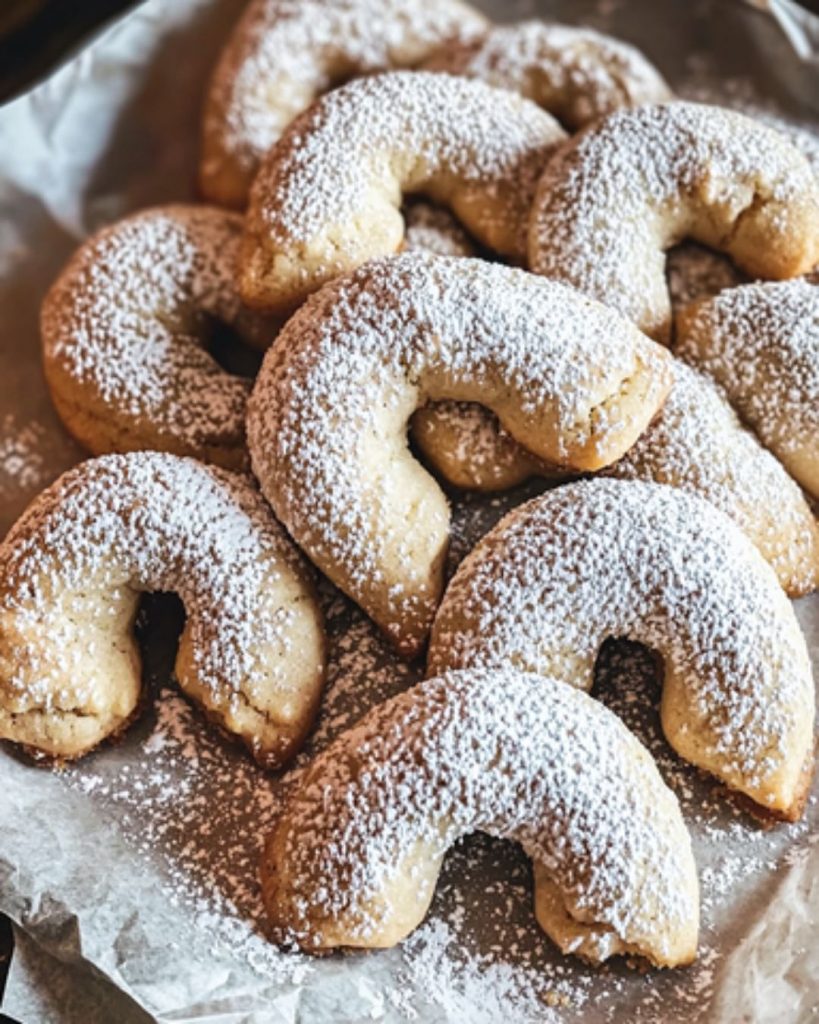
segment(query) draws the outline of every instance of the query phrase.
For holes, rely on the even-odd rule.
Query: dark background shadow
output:
[[[134,6],[138,0],[85,0],[80,4],[67,4],[61,0],[4,0],[0,14],[0,102],[4,102],[20,93],[48,74],[50,70],[65,59],[106,22]]]

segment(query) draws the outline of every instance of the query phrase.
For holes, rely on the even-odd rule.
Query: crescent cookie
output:
[[[682,358],[703,370],[720,384],[739,413],[800,484],[815,498],[819,498],[819,284],[816,280],[802,279],[787,282],[751,284],[725,291],[715,297],[681,310],[676,319],[675,351]]]
[[[450,208],[477,241],[522,263],[525,259],[529,213],[538,178],[554,147],[566,135],[552,117],[527,100],[477,81],[426,72],[393,72],[355,81],[321,98],[293,124],[266,156],[252,189],[240,259],[240,291],[249,305],[286,313],[324,283],[376,257],[397,252],[404,240],[404,222],[400,212],[401,194],[419,192]]]
[[[323,685],[325,654],[322,616],[313,593],[309,570],[272,516],[263,499],[245,477],[170,454],[144,452],[94,458],[67,472],[33,502],[0,545],[0,737],[23,745],[36,753],[62,762],[82,756],[106,738],[122,731],[138,711],[141,695],[140,656],[132,631],[141,591],[176,591],[188,614],[174,669],[180,686],[220,726],[243,741],[260,763],[276,768],[296,752],[312,721]]]
[[[55,407],[69,432],[94,454],[151,449],[192,456],[233,469],[247,466],[244,419],[251,381],[226,372],[206,349],[216,321],[227,325],[252,346],[266,348],[278,325],[243,308],[234,285],[242,218],[215,208],[172,204],[143,211],[99,232],[79,248],[50,290],[42,307],[41,324],[45,374]]]
[[[619,108],[662,102],[671,98],[671,90],[658,71],[637,48],[591,29],[532,20],[511,25],[493,26],[481,36],[448,44],[424,63],[425,68],[481,79],[491,85],[520,93],[554,115],[569,128],[576,129]]]
[[[436,483],[412,456],[405,440],[409,418],[426,401],[456,399],[482,402],[494,410],[512,435],[548,461],[580,469],[596,469],[619,458],[634,442],[661,405],[670,386],[670,355],[614,312],[561,285],[518,270],[476,260],[408,253],[372,263],[322,289],[287,322],[276,344],[267,353],[248,406],[248,439],[253,469],[270,504],[295,540],[330,579],[359,604],[405,655],[416,655],[424,642],[441,593],[450,519],[448,503]]]
[[[445,853],[460,837],[479,830],[518,842],[534,862],[535,912],[540,925],[562,950],[598,962],[617,954],[637,954],[662,967],[686,964],[697,956],[698,886],[690,840],[675,796],[664,784],[649,753],[610,710],[580,692],[552,680],[501,668],[448,673],[420,684],[378,706],[318,756],[291,791],[262,857],[264,901],[277,939],[295,941],[312,953],[339,947],[386,948],[400,941],[422,921],[430,904]]]
[[[688,237],[729,254],[750,276],[773,279],[792,278],[810,270],[819,260],[819,186],[805,157],[779,133],[757,121],[727,109],[692,103],[671,103],[617,111],[568,141],[548,164],[539,184],[532,211],[529,244],[529,266],[533,271],[565,282],[614,307],[653,337],[667,341],[670,327],[670,304],[665,275],[665,249]]]
[[[666,738],[679,755],[753,800],[766,815],[793,821],[801,815],[813,768],[814,687],[807,647],[790,604],[767,563],[728,517],[699,497],[660,484],[600,479],[565,485],[513,511],[481,541],[461,565],[448,588],[433,627],[427,668],[431,676],[450,669],[473,669],[509,665],[589,690],[599,646],[610,636],[641,642],[662,655],[664,676],[661,717]]]
[[[200,185],[205,197],[218,204],[242,208],[262,157],[292,121],[321,94],[351,78],[391,68],[414,66],[440,45],[481,32],[487,23],[483,16],[459,0],[436,0],[431,4],[418,0],[254,0],[247,8],[222,51],[208,88],[203,119]]]

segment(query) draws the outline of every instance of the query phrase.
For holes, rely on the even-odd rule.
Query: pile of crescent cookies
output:
[[[729,109],[677,100],[659,73],[631,46],[589,30],[539,22],[496,27],[458,0],[252,0],[221,55],[205,97],[200,185],[206,203],[148,208],[102,230],[76,251],[43,301],[42,332],[46,381],[64,426],[94,456],[63,475],[31,504],[0,546],[0,736],[59,766],[126,729],[141,707],[140,659],[132,629],[142,591],[176,591],[188,614],[175,665],[180,688],[263,765],[277,770],[300,750],[322,701],[327,639],[314,584],[321,573],[370,617],[403,658],[426,658],[426,680],[376,707],[314,759],[291,789],[262,859],[262,886],[274,937],[310,951],[395,945],[424,919],[447,848],[475,829],[518,841],[533,862],[537,922],[562,950],[596,962],[621,953],[670,968],[695,958],[699,921],[697,872],[678,802],[643,746],[611,711],[589,695],[599,648],[608,637],[630,638],[656,651],[663,678],[661,725],[672,748],[767,822],[799,820],[813,774],[814,686],[808,650],[790,600],[819,587],[819,332],[819,184],[800,149],[770,126]],[[535,475],[551,486],[507,515],[445,580],[451,509],[443,488],[500,491]],[[665,252],[688,238],[731,260],[732,287],[672,307]],[[224,369],[214,351],[265,352],[255,382]]]

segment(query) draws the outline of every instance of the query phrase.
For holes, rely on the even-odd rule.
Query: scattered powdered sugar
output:
[[[35,491],[49,479],[44,451],[47,447],[47,430],[39,421],[33,420],[20,425],[14,414],[6,413],[0,421],[0,501],[11,501],[19,494]]]
[[[3,585],[2,608],[7,628],[14,622],[29,642],[29,657],[10,663],[4,686],[25,696],[26,703],[54,714],[94,712],[83,705],[91,699],[94,679],[89,667],[97,643],[116,643],[141,590],[178,592],[189,615],[188,627],[197,681],[221,709],[258,699],[257,688],[292,677],[290,634],[301,613],[297,598],[279,599],[278,580],[303,580],[305,568],[262,498],[246,478],[174,456],[146,452],[88,460],[60,477],[13,527],[0,549]],[[300,662],[313,661],[320,677],[320,652],[298,651]]]
[[[449,45],[442,54],[433,56],[427,66],[457,74],[478,78],[494,86],[513,90],[536,102],[570,127],[577,128],[620,107],[663,101],[671,97],[670,90],[659,73],[639,50],[623,42],[590,29],[537,21],[527,21],[512,25],[493,26],[483,38],[460,45]]]
[[[106,229],[86,242],[73,257],[45,300],[42,318],[45,365],[59,407],[95,421],[96,447],[167,447],[187,453],[209,455],[209,448],[227,449],[237,466],[244,460],[244,414],[251,382],[224,371],[205,347],[214,320],[229,325],[248,340],[264,343],[274,336],[275,327],[268,319],[248,313],[241,305],[235,286],[235,268],[242,218],[215,208],[176,205],[147,210]]]
[[[762,803],[791,802],[802,767],[812,748],[814,689],[807,649],[795,616],[769,567],[730,520],[703,499],[680,490],[653,484],[598,479],[564,486],[512,512],[466,559],[447,591],[435,621],[429,655],[429,671],[510,664],[585,688],[591,686],[598,648],[608,635],[638,640],[661,653],[678,690],[681,721],[674,738],[705,758],[702,765]],[[696,748],[689,747],[686,732],[698,738]],[[774,783],[781,772],[790,782]]]
[[[768,863],[784,864],[788,850],[797,856],[810,827],[808,822],[763,831],[674,754],[664,739],[659,723],[656,663],[644,647],[609,642],[601,653],[594,691],[649,748],[662,773],[679,798],[694,841],[700,877],[703,916],[700,951],[696,964],[682,972],[650,971],[643,977],[635,1006],[633,972],[618,960],[598,969],[560,954],[533,920],[531,870],[518,846],[479,834],[463,839],[448,853],[428,918],[400,947],[398,967],[378,972],[379,962],[391,954],[375,952],[342,960],[351,978],[363,967],[375,1004],[371,1019],[414,1022],[438,1018],[492,1024],[504,1018],[525,1024],[625,1019],[665,1024],[670,1000],[687,1008],[692,1020],[706,1021],[717,966],[730,951],[731,908],[739,898],[756,899],[773,884],[763,870]],[[318,751],[372,707],[412,684],[419,672],[394,656],[372,626],[350,603],[324,587],[330,643],[329,680],[317,731],[299,759],[299,769],[279,777],[267,775],[200,717],[183,698],[167,688],[157,692],[155,709],[117,745],[63,772],[64,784],[86,793],[133,850],[145,870],[156,874],[160,895],[213,944],[213,955],[231,955],[254,974],[279,983],[304,981],[320,963],[298,953],[281,951],[264,937],[265,916],[258,879],[258,859],[264,839],[277,820],[284,792]],[[173,664],[173,636],[182,623],[167,600],[153,600],[142,626],[149,685],[162,688]],[[487,501],[468,501],[455,508],[454,549],[464,554],[498,515],[521,498],[521,492]]]
[[[407,964],[399,974],[400,980],[413,995],[406,995],[397,989],[390,1002],[410,1020],[422,1021],[424,1017],[414,1004],[415,992],[422,992],[428,1005],[447,1005],[450,1019],[468,1020],[471,1024],[495,1024],[514,1007],[515,1024],[558,1024],[562,1016],[549,1006],[549,1000],[559,1005],[562,998],[571,1006],[576,1000],[576,994],[570,985],[546,987],[543,974],[535,968],[516,965],[502,957],[485,956],[466,963],[458,957],[461,931],[442,919],[435,919],[421,925],[404,943],[403,951]]]
[[[383,203],[392,201],[393,181],[413,192],[433,183],[443,199],[457,194],[459,190],[480,188],[484,200],[479,211],[475,200],[471,204],[473,233],[490,230],[493,225],[506,236],[515,236],[513,253],[525,254],[528,212],[540,172],[557,143],[565,137],[557,122],[534,104],[508,91],[495,89],[480,81],[426,72],[393,72],[353,81],[321,98],[293,125],[267,156],[254,183],[248,222],[255,235],[264,232],[264,245],[286,252],[296,245],[312,245],[342,223],[378,216]],[[520,224],[501,223],[515,212]]]
[[[747,211],[766,220],[771,253],[783,246],[792,265],[809,256],[815,245],[811,221],[819,221],[819,193],[809,163],[771,128],[724,108],[683,102],[617,111],[557,154],[542,177],[532,218],[529,260],[534,271],[575,285],[600,300],[609,302],[648,331],[663,335],[668,330],[669,300],[664,274],[664,248],[691,233],[710,244],[730,250],[735,226]],[[706,206],[711,212],[707,221],[698,212]]]
[[[212,942],[213,957],[234,956],[254,972],[278,983],[299,983],[316,962],[292,951],[284,952],[268,941],[257,868],[263,843],[278,815],[283,793],[299,779],[300,769],[340,731],[356,722],[370,706],[404,689],[417,679],[417,672],[394,657],[369,623],[327,584],[321,584],[331,656],[326,689],[317,725],[295,766],[283,777],[270,776],[207,722],[181,695],[166,686],[173,669],[175,640],[184,620],[179,603],[165,595],[148,598],[137,623],[145,681],[155,699],[152,708],[119,744],[66,769],[61,776],[67,785],[89,796],[147,866],[156,871],[163,897]]]
[[[376,261],[320,290],[291,319],[264,362],[249,404],[248,437],[254,470],[278,517],[324,572],[395,633],[414,620],[424,632],[439,597],[430,579],[447,539],[450,513],[438,488],[419,468],[406,449],[406,425],[412,413],[428,399],[458,398],[501,405],[516,427],[544,449],[538,453],[559,464],[581,450],[621,451],[659,404],[666,387],[667,355],[612,311],[554,282],[495,264],[409,253],[388,260]],[[631,412],[606,403],[637,375],[644,381],[641,399]]]
[[[333,0],[255,0],[241,19],[222,56],[212,84],[205,116],[205,131],[218,137],[226,154],[249,179],[258,162],[291,121],[318,96],[346,78],[419,63],[433,48],[448,40],[467,37],[483,30],[486,22],[480,13],[455,0]]]
[[[819,440],[819,283],[808,278],[788,281],[750,284],[729,290],[700,305],[678,325],[675,349],[679,356],[702,369],[723,387],[732,403],[765,443],[789,465],[793,455],[805,449],[813,449],[813,461],[817,460]],[[817,470],[805,477],[806,486],[817,486]],[[794,461],[793,473],[800,478],[799,464]]]
[[[69,786],[92,797],[140,857],[157,867],[164,900],[191,918],[197,931],[208,935],[214,958],[226,954],[246,959],[253,969],[279,981],[298,981],[310,967],[310,961],[291,952],[283,952],[263,938],[263,913],[258,890],[257,869],[261,840],[274,823],[280,802],[276,787],[248,758],[229,745],[177,692],[166,688],[158,694],[153,713],[152,731],[146,738],[133,743],[133,756],[118,763],[113,771],[97,767],[98,759],[68,769],[64,776]],[[167,607],[154,607],[154,626],[158,614],[169,615]]]

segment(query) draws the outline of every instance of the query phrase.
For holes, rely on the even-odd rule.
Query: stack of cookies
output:
[[[620,953],[675,967],[696,957],[699,909],[696,866],[678,803],[645,748],[589,691],[600,644],[618,636],[648,645],[663,666],[662,728],[673,749],[768,821],[799,819],[813,773],[814,682],[807,647],[789,600],[819,587],[819,332],[819,185],[801,152],[772,128],[729,109],[679,101],[648,59],[628,45],[589,30],[539,22],[497,27],[457,0],[253,0],[223,50],[204,101],[200,186],[205,202],[142,210],[96,234],[73,256],[43,301],[42,332],[46,379],[62,423],[93,455],[38,496],[0,546],[0,735],[52,764],[77,758],[126,728],[141,708],[140,663],[132,629],[142,591],[176,591],[188,614],[175,665],[180,687],[264,766],[279,770],[299,750],[319,709],[326,670],[325,631],[315,583],[321,573],[370,616],[402,658],[426,658],[427,680],[374,709],[316,759],[293,787],[262,861],[262,881],[274,937],[312,951],[393,946],[424,919],[447,848],[475,829],[518,841],[534,863],[536,919],[561,950],[598,962]],[[446,581],[451,506],[443,488],[500,491],[540,475],[550,487],[499,522]],[[683,306],[670,301],[665,252],[690,238],[728,257],[748,281]],[[259,353],[256,381],[231,373],[213,355],[218,347]]]

